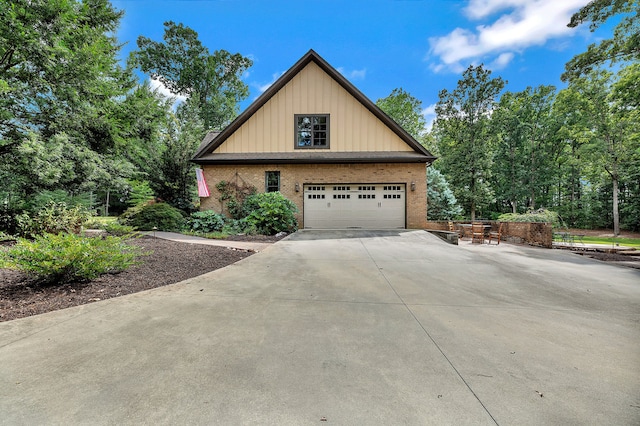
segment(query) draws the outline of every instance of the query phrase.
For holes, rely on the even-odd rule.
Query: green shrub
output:
[[[225,224],[221,232],[224,234],[231,235],[245,234],[250,235],[257,234],[256,228],[251,228],[246,222],[246,220],[242,219],[237,220],[235,219],[225,218]]]
[[[559,215],[555,212],[544,209],[538,209],[540,210],[533,211],[526,213],[522,214],[512,213],[503,214],[498,217],[498,221],[505,222],[532,222],[551,223],[555,225],[559,224]]]
[[[297,222],[294,215],[298,210],[294,203],[287,199],[279,192],[257,193],[246,198],[244,205],[250,211],[249,215],[243,220],[249,229],[254,228],[258,233],[266,235],[272,235],[284,231],[289,232],[297,230]]]
[[[154,199],[154,194],[147,181],[132,180],[128,182],[131,188],[126,202],[128,206],[134,206],[147,203]]]
[[[0,243],[14,241],[15,239],[14,237],[1,231],[0,232]]]
[[[48,203],[31,216],[25,213],[15,216],[21,235],[29,237],[33,237],[47,233],[52,234],[57,234],[62,232],[71,233],[79,233],[83,224],[89,219],[90,214],[83,206],[77,206],[70,208],[63,202],[52,202]]]
[[[192,213],[188,222],[189,227],[192,231],[208,233],[213,232],[221,231],[225,224],[224,217],[220,214],[217,213],[212,210],[203,211]]]
[[[88,221],[83,224],[85,229],[105,229],[108,225],[112,224],[117,223],[117,217],[113,216],[92,216]]]
[[[116,236],[124,236],[132,234],[135,232],[133,228],[134,227],[119,224],[119,223],[114,222],[112,223],[108,223],[104,225],[104,230],[111,235]]]
[[[155,228],[162,231],[179,231],[185,226],[185,220],[180,210],[173,207],[166,203],[156,203],[133,207],[124,212],[118,220],[122,225],[131,226],[138,230],[149,231]]]
[[[3,203],[0,203],[0,231],[2,231],[12,235],[20,233],[20,229],[17,217],[20,213],[20,210],[8,206]]]
[[[20,238],[16,245],[5,251],[0,252],[0,267],[5,267],[18,269],[49,283],[63,283],[75,281],[90,280],[103,274],[120,272],[135,264],[136,257],[141,254],[139,247],[125,244],[123,239],[118,237],[92,238],[67,233],[38,235],[33,241]]]
[[[257,189],[253,185],[248,185],[244,182],[240,185],[236,183],[222,180],[216,186],[220,194],[219,198],[218,198],[222,205],[226,204],[226,208],[232,219],[239,220],[247,216],[251,212],[245,205],[245,201],[251,196],[257,193]]]

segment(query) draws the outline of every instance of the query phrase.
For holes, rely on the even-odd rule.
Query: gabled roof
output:
[[[432,163],[436,158],[359,90],[313,50],[311,49],[261,95],[242,113],[221,132],[210,132],[206,136],[192,159],[195,163],[210,163],[218,162],[206,154],[213,152],[217,148],[238,129],[301,71],[312,61],[331,77],[343,88],[414,150],[414,154],[408,156],[402,153],[389,153],[387,160],[395,161],[425,162]],[[266,156],[263,153],[254,155],[246,154],[232,160],[217,156],[223,162],[232,161],[240,163],[242,158],[245,162],[255,162]],[[367,156],[368,152],[363,154],[362,162],[374,161],[380,155]],[[303,162],[315,162],[308,154],[298,155]],[[342,161],[346,162],[350,160],[354,162],[353,153],[343,153],[348,154]],[[290,158],[281,158],[283,162],[295,161],[295,155]],[[340,161],[338,153],[327,156],[334,157],[334,161]],[[277,159],[270,155],[272,162]],[[326,153],[317,157],[327,157]]]

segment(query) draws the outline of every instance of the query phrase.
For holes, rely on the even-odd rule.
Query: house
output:
[[[215,185],[222,180],[241,186],[254,186],[260,191],[279,191],[299,208],[297,219],[301,228],[326,229],[360,228],[369,229],[424,228],[427,210],[426,169],[436,158],[314,51],[310,50],[226,128],[220,132],[211,132],[206,136],[192,161],[201,165],[212,196],[201,199],[201,209],[211,209],[221,212],[223,208]]]

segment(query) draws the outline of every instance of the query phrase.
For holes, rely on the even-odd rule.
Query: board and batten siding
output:
[[[315,63],[311,62],[257,111],[220,146],[216,149],[216,153],[294,152],[294,114],[330,114],[330,148],[322,151],[335,152],[379,151],[413,151],[409,146]]]

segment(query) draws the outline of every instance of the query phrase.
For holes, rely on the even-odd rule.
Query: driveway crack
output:
[[[379,272],[401,303],[406,309],[423,331],[424,333],[437,349],[456,374],[475,398],[496,425],[499,424],[492,414],[486,406],[460,372],[426,328],[420,321],[410,307],[399,294],[390,281],[384,272],[384,271],[378,264],[367,248],[361,238],[360,242]]]

